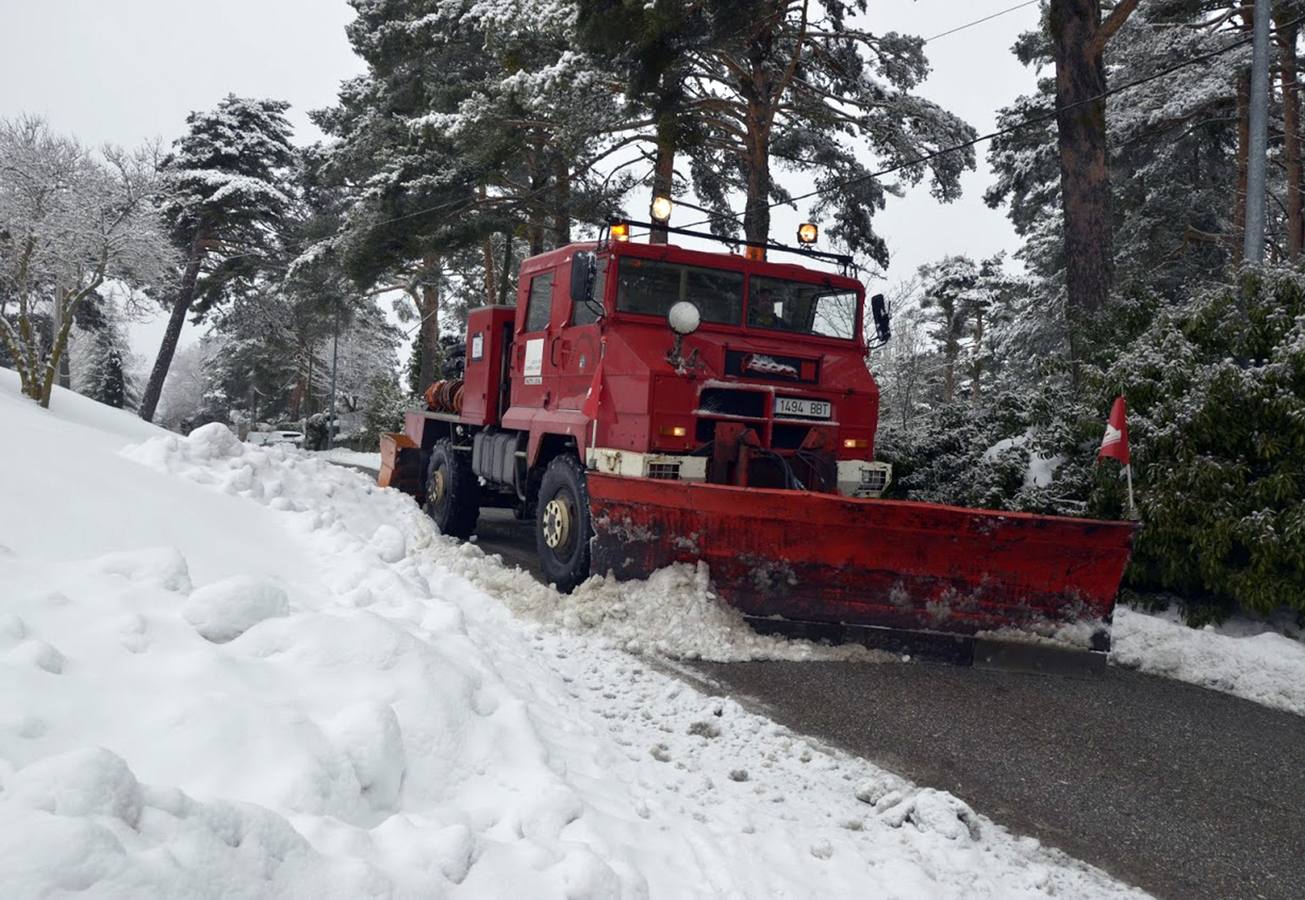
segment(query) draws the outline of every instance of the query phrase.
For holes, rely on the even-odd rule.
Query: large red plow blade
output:
[[[588,483],[594,522],[593,571],[635,579],[674,562],[706,561],[719,596],[749,616],[957,634],[1012,628],[1038,630],[1070,623],[1101,623],[1092,645],[1099,650],[1108,646],[1108,626],[1136,526],[1128,523],[968,509],[926,503],[848,498],[836,495],[611,476],[590,472]]]

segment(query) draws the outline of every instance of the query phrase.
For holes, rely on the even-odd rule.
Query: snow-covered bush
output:
[[[1235,604],[1251,612],[1268,613],[1284,605],[1305,610],[1305,275],[1285,268],[1246,272],[1238,285],[1207,288],[1180,310],[1164,311],[1125,351],[1104,376],[1106,386],[1122,386],[1128,398],[1139,507],[1145,525],[1137,540],[1129,579],[1139,586],[1171,590],[1224,612]]]
[[[1092,467],[1103,416],[1074,400],[1064,379],[1051,379],[1027,388],[1009,387],[975,407],[968,400],[951,403],[917,417],[913,427],[905,431],[887,422],[880,433],[875,457],[894,464],[893,496],[962,506],[1066,514],[1083,514],[1097,476]]]

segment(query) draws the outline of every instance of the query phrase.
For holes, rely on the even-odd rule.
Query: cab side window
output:
[[[549,271],[535,276],[531,279],[528,299],[525,332],[537,332],[546,330],[551,318],[552,300],[553,272]]]
[[[598,320],[601,313],[605,291],[606,277],[608,260],[605,256],[597,260],[592,295],[590,302],[577,302],[573,304],[572,319],[572,324],[577,326],[592,324]]]

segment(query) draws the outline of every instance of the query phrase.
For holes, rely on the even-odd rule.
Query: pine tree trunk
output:
[[[571,241],[571,220],[570,216],[571,196],[571,175],[565,159],[558,153],[554,161],[555,204],[553,229],[555,234],[556,245],[560,247],[568,245]]]
[[[153,421],[156,410],[186,317],[193,302],[199,274],[206,252],[205,245],[208,239],[202,234],[197,234],[192,242],[189,261],[174,301],[160,349],[140,403],[139,416],[146,421]]]
[[[1300,126],[1301,113],[1297,72],[1296,50],[1298,30],[1294,25],[1279,32],[1280,58],[1280,72],[1283,101],[1284,155],[1286,171],[1287,242],[1289,259],[1296,260],[1301,256],[1305,229],[1302,214],[1302,160]]]
[[[982,311],[975,311],[974,356],[972,371],[972,383],[971,390],[973,405],[979,406],[981,389],[980,385],[983,365],[982,350],[982,342],[984,335],[984,317]]]
[[[418,291],[418,312],[421,318],[419,331],[421,352],[419,376],[420,380],[420,389],[423,390],[436,380],[436,364],[439,346],[439,282],[441,270],[439,257],[432,254],[423,258],[423,281]]]
[[[540,162],[541,148],[539,140],[532,143],[532,150],[527,157],[527,165],[529,173],[530,203],[526,206],[528,215],[526,233],[529,255],[534,256],[544,252],[544,230],[539,218],[539,204],[536,199],[540,196],[541,189],[545,186],[547,177]]]
[[[504,253],[498,286],[498,305],[510,305],[508,296],[513,262],[513,236],[511,232],[503,232]]]
[[[673,177],[676,148],[674,139],[664,135],[666,129],[659,122],[657,148],[652,187],[652,199],[659,196],[672,197]],[[653,225],[649,240],[653,244],[667,244],[669,239],[668,231]]]
[[[951,404],[955,398],[956,364],[959,353],[959,342],[956,335],[955,308],[954,304],[945,302],[940,309],[945,315],[945,321],[947,328],[946,340],[944,348],[944,358],[945,362],[944,375],[943,395],[944,404]]]
[[[487,235],[482,242],[482,250],[483,266],[485,274],[484,285],[485,289],[486,305],[494,305],[498,294],[496,283],[495,264],[493,253],[492,239]]]
[[[1237,128],[1237,147],[1236,160],[1237,170],[1233,227],[1230,237],[1231,251],[1234,258],[1240,259],[1242,255],[1246,226],[1248,183],[1248,167],[1250,132],[1249,121],[1250,91],[1250,67],[1248,62],[1247,67],[1238,73],[1236,100]],[[1245,4],[1242,9],[1243,23],[1242,30],[1249,33],[1253,26],[1253,7]]]
[[[746,138],[746,201],[744,217],[744,232],[748,241],[765,242],[769,238],[770,215],[769,201],[771,182],[769,167],[769,112],[760,101],[753,99],[748,102],[746,116],[747,133]]]
[[[1072,337],[1077,314],[1095,312],[1105,306],[1111,285],[1112,243],[1104,97],[1094,100],[1107,89],[1102,54],[1097,44],[1100,15],[1100,0],[1051,0],[1050,19],[1056,67],[1057,127],[1064,223],[1067,297]],[[1079,353],[1071,339],[1071,352],[1077,360]]]

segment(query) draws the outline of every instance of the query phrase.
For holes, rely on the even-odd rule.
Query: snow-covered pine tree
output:
[[[1228,263],[1240,257],[1241,239],[1238,227],[1238,79],[1249,62],[1249,48],[1242,48],[1110,97],[1107,105],[1114,269],[1121,294],[1140,286],[1181,303],[1191,283],[1221,277]],[[992,207],[1009,201],[1009,217],[1026,245],[1017,254],[1043,283],[1044,309],[1062,312],[1065,269],[1060,178],[1055,122],[1047,120],[994,140],[988,158],[998,180],[985,197]],[[1223,47],[1243,35],[1227,33],[1229,14],[1236,11],[1228,2],[1193,3],[1168,0],[1140,5],[1129,24],[1110,40],[1105,59],[1109,83],[1119,86],[1156,73],[1180,61]],[[1270,149],[1277,164],[1270,166],[1270,256],[1282,259],[1289,244],[1284,215],[1271,211],[1288,209],[1286,138],[1279,122],[1272,130]],[[998,125],[1004,127],[1043,113],[1054,106],[1054,82],[1044,77],[1034,95],[1022,97],[998,114]],[[1051,45],[1045,31],[1025,33],[1013,48],[1022,62],[1039,70],[1051,63]],[[1274,116],[1280,115],[1281,103],[1273,103]]]
[[[608,179],[595,164],[621,140],[613,133],[623,121],[618,92],[612,89],[610,75],[596,72],[590,59],[575,50],[573,5],[563,0],[539,4],[517,0],[444,4],[428,0],[371,0],[354,4],[359,16],[348,28],[351,42],[368,71],[344,85],[337,106],[314,114],[319,126],[339,140],[331,148],[331,173],[350,190],[352,205],[339,239],[348,271],[367,292],[400,291],[407,299],[408,319],[420,326],[421,380],[433,379],[444,295],[451,279],[468,271],[448,257],[474,247],[481,301],[513,298],[503,290],[512,272],[513,238],[524,236],[529,253],[570,240],[572,221],[605,219],[629,181],[622,176]]]
[[[696,192],[716,213],[727,214],[729,194],[740,191],[744,196],[743,232],[751,240],[766,240],[770,235],[770,204],[788,201],[788,194],[776,181],[774,168],[805,173],[824,192],[810,209],[813,219],[833,221],[827,233],[851,249],[887,266],[887,246],[872,226],[873,215],[885,205],[889,182],[873,178],[859,156],[869,149],[876,167],[899,167],[892,183],[916,184],[928,179],[932,195],[943,203],[959,196],[961,173],[974,165],[972,150],[946,153],[926,162],[914,161],[933,150],[964,142],[976,133],[962,121],[914,92],[929,70],[921,38],[891,33],[874,34],[852,21],[867,10],[864,0],[792,3],[781,0],[709,0],[703,6],[714,29],[710,47],[695,55],[702,61],[685,79],[685,89],[706,132],[691,166]],[[734,218],[716,218],[713,228],[727,232],[737,224]]]
[[[292,202],[285,175],[293,160],[290,126],[284,115],[289,105],[281,101],[250,99],[229,95],[212,110],[188,115],[186,134],[177,140],[165,164],[168,186],[163,206],[171,226],[173,241],[186,258],[170,303],[171,311],[163,340],[140,404],[141,417],[152,421],[186,316],[193,311],[199,319],[247,287],[262,273],[278,265],[279,227]]]
[[[78,391],[99,402],[120,409],[132,409],[138,401],[138,392],[129,373],[130,353],[125,334],[117,323],[112,322],[92,333],[86,349],[88,357],[86,372],[86,382]]]
[[[635,141],[653,146],[651,196],[677,196],[685,185],[675,179],[676,156],[701,143],[704,133],[700,119],[710,114],[713,98],[690,98],[684,85],[699,63],[701,51],[710,47],[718,29],[702,5],[668,0],[651,4],[629,3],[618,0],[577,0],[577,35],[583,48],[599,60],[606,71],[617,75],[635,122],[629,123]],[[650,242],[666,243],[669,235],[664,229],[653,229]]]
[[[983,390],[985,376],[991,374],[1005,348],[997,346],[1002,327],[1008,324],[1017,310],[1017,303],[1025,291],[1024,281],[1011,276],[1004,271],[1004,254],[976,262],[965,256],[951,256],[920,268],[921,306],[932,320],[934,337],[941,359],[942,376],[938,401],[945,406],[957,400],[963,381],[972,403],[977,405]]]
[[[440,10],[434,2],[397,0],[354,1],[357,17],[348,28],[348,38],[368,71],[343,84],[335,106],[312,113],[315,123],[336,140],[326,152],[324,173],[346,192],[349,207],[335,243],[346,271],[365,292],[379,294],[393,292],[405,298],[403,314],[418,326],[420,380],[433,378],[443,272],[442,257],[451,247],[476,243],[493,231],[511,228],[476,215],[483,178],[450,140],[414,128],[415,121],[434,114],[455,114],[494,67],[483,51],[483,36],[470,27],[457,28],[463,5]]]

